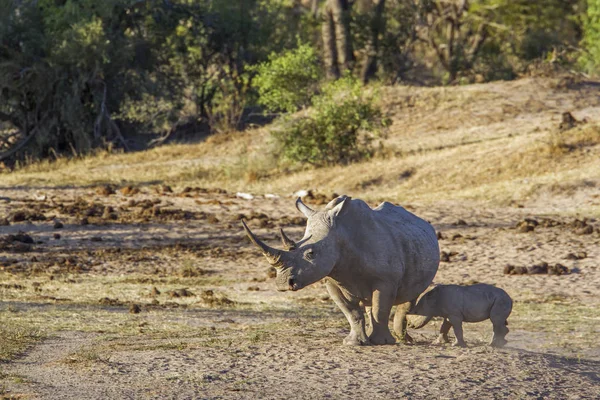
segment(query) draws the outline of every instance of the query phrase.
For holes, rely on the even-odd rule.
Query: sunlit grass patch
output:
[[[591,304],[580,304],[574,301],[560,297],[551,297],[540,302],[515,302],[512,313],[509,319],[509,329],[519,329],[534,332],[542,332],[546,334],[547,340],[546,347],[563,347],[570,350],[575,351],[597,347],[598,327],[600,323],[600,312],[596,306]]]
[[[87,365],[100,362],[103,363],[109,363],[110,359],[110,355],[103,354],[97,349],[90,347],[83,347],[77,351],[68,355],[63,359],[61,361],[66,364],[73,365],[80,365],[82,364]]]
[[[28,347],[41,340],[45,337],[41,327],[33,327],[27,324],[23,324],[16,322],[10,322],[3,319],[0,313],[0,361],[9,361],[25,351]]]

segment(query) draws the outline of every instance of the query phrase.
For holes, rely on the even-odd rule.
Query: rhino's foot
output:
[[[371,344],[376,345],[380,345],[395,344],[396,340],[389,331],[387,332],[380,332],[372,334],[369,338]]]
[[[465,342],[464,341],[460,342],[459,341],[455,341],[452,345],[454,347],[460,347],[465,348],[467,347]]]
[[[363,335],[358,335],[354,332],[351,332],[345,339],[344,337],[343,343],[344,345],[355,346],[367,345],[371,344],[368,337],[367,337]]]
[[[501,348],[501,347],[505,346],[508,342],[504,339],[495,339],[489,344],[493,347]]]

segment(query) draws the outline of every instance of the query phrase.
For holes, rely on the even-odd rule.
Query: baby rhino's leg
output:
[[[493,336],[490,345],[494,347],[503,347],[508,341],[504,338],[509,331],[505,324],[507,323],[505,319],[504,321],[499,321],[493,322]]]
[[[466,347],[466,343],[464,342],[462,324],[462,318],[461,318],[457,316],[449,316],[449,321],[453,328],[456,339],[456,341],[452,344],[453,346]]]
[[[449,343],[448,333],[450,329],[452,326],[448,319],[444,318],[442,325],[441,325],[439,337],[438,336],[437,342],[441,344],[444,343]]]

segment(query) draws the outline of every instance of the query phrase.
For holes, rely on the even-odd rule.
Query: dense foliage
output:
[[[99,148],[129,148],[140,145],[133,139],[142,137],[143,146],[187,132],[243,129],[245,116],[257,108],[288,113],[308,104],[327,79],[336,79],[349,73],[366,82],[378,79],[386,83],[406,82],[426,84],[457,83],[514,78],[540,63],[558,63],[572,68],[579,66],[589,73],[596,73],[600,64],[600,7],[596,1],[571,0],[236,0],[0,0],[0,162],[10,166],[19,161],[68,153],[78,155]],[[333,131],[354,130],[353,113],[330,109],[335,121],[348,118]],[[315,123],[332,124],[325,116],[316,114],[311,121],[301,120],[307,130],[322,130]],[[310,156],[296,149],[289,152],[303,154],[295,159],[319,163],[331,156]],[[314,146],[335,146],[331,138],[315,142]],[[312,153],[327,153],[328,149],[312,149]]]
[[[247,67],[265,59],[268,54],[292,46],[297,33],[293,29],[295,16],[285,11],[287,1],[209,1],[61,0],[0,0],[0,122],[4,122],[5,136],[0,139],[0,161],[11,162],[28,157],[42,157],[59,152],[85,153],[96,147],[129,147],[128,138],[135,133],[169,133],[181,126],[209,123],[213,128],[236,129],[249,98],[251,78]]]
[[[592,73],[596,73],[600,71],[600,2],[596,1],[589,1],[587,13],[583,18],[584,22],[584,30],[583,47],[585,51],[581,58],[581,62],[586,71]]]
[[[304,44],[295,49],[286,51],[280,54],[274,53],[270,55],[268,61],[258,65],[256,69],[257,74],[253,81],[258,93],[258,103],[264,106],[271,111],[285,111],[292,112],[307,104],[316,90],[320,75],[320,71],[317,54],[311,46]]]
[[[364,90],[363,85],[350,75],[324,85],[322,93],[314,97],[312,101],[312,112],[308,115],[290,120],[282,129],[273,131],[274,136],[280,143],[285,157],[293,161],[311,164],[317,166],[352,162],[362,158],[371,156],[373,152],[372,141],[384,133],[388,122],[383,118],[380,108],[374,104],[373,96]]]

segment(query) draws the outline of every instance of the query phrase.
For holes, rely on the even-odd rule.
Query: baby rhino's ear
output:
[[[425,303],[430,307],[436,307],[437,300],[438,296],[438,287],[436,287],[424,294],[420,301],[422,301],[425,305]]]

